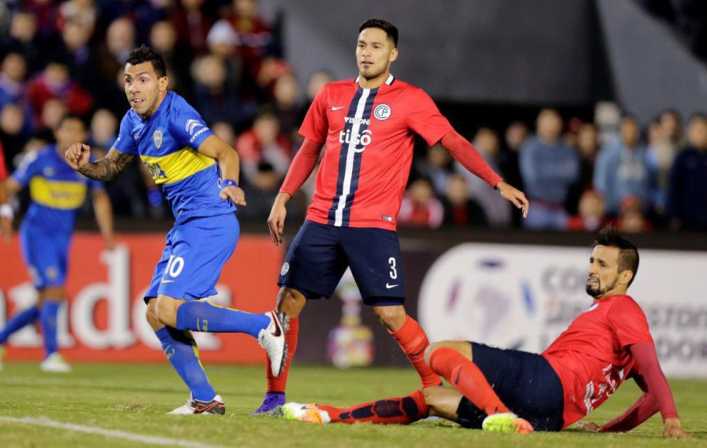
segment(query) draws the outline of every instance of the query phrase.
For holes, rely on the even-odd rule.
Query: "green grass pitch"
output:
[[[226,402],[227,416],[168,416],[164,413],[185,402],[187,391],[167,364],[76,364],[72,374],[42,374],[35,363],[10,363],[0,373],[0,447],[96,447],[107,448],[157,445],[108,435],[79,432],[62,427],[49,427],[17,422],[18,417],[44,417],[63,424],[69,423],[144,436],[162,437],[163,445],[174,445],[175,440],[206,446],[263,447],[406,447],[444,448],[460,446],[499,447],[529,446],[534,447],[612,447],[707,446],[707,381],[671,380],[684,427],[693,435],[688,441],[662,440],[660,416],[656,416],[630,434],[590,434],[571,430],[560,433],[537,433],[527,436],[490,434],[461,428],[453,424],[440,421],[423,421],[409,426],[347,425],[319,426],[267,417],[253,417],[248,414],[260,403],[264,386],[263,369],[259,367],[227,366],[206,366],[210,379]],[[411,369],[358,369],[341,371],[328,367],[295,367],[290,376],[288,400],[304,402],[318,401],[344,405],[408,393],[417,387],[417,377]],[[592,421],[603,422],[623,411],[639,394],[634,384],[627,384],[591,417]]]

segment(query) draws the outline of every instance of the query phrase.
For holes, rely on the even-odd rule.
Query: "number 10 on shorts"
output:
[[[165,274],[170,277],[174,278],[179,276],[183,270],[184,266],[184,261],[183,257],[171,255],[169,259],[165,270]]]

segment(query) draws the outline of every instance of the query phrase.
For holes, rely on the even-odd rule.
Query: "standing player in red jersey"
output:
[[[523,193],[504,182],[485,162],[470,143],[455,131],[424,90],[395,79],[390,73],[390,66],[398,57],[398,29],[385,20],[371,19],[360,25],[356,49],[356,60],[359,71],[358,79],[327,83],[315,98],[299,131],[305,140],[293,161],[268,218],[268,225],[275,244],[281,244],[286,214],[286,204],[309,176],[317,161],[322,145],[324,150],[317,178],[315,193],[304,223],[289,248],[279,279],[278,310],[287,323],[288,362],[278,378],[268,373],[268,391],[257,413],[268,413],[284,403],[288,369],[297,345],[298,317],[307,299],[328,298],[333,292],[346,268],[350,267],[366,304],[371,306],[421,376],[423,388],[439,385],[442,380],[424,363],[423,354],[429,342],[419,324],[406,313],[404,306],[404,279],[396,228],[396,220],[411,167],[414,134],[421,135],[430,146],[440,143],[466,168],[482,178],[505,198],[527,213],[528,201]]]
[[[303,405],[288,403],[282,409],[287,418],[319,423],[334,422],[408,423],[430,415],[444,417],[467,427],[503,432],[559,431],[582,419],[599,406],[628,378],[633,378],[644,393],[625,413],[602,426],[591,423],[583,424],[584,429],[600,432],[618,432],[629,431],[660,411],[664,422],[663,436],[673,438],[685,437],[669,385],[661,369],[645,315],[639,305],[626,293],[637,272],[639,261],[638,251],[634,245],[612,231],[603,231],[593,246],[585,291],[595,299],[542,354],[500,349],[473,342],[461,341],[445,341],[433,343],[425,353],[426,361],[433,371],[446,379],[454,388],[436,387],[414,392],[406,397],[390,398],[343,409],[325,405]]]

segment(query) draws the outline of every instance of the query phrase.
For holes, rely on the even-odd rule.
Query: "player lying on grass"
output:
[[[661,369],[645,315],[640,307],[626,292],[636,275],[639,262],[638,251],[633,244],[610,230],[601,233],[595,242],[591,255],[585,291],[595,299],[542,354],[500,349],[473,342],[459,341],[434,342],[425,352],[425,360],[434,372],[445,378],[452,387],[433,387],[416,391],[407,396],[375,401],[347,408],[339,408],[328,405],[305,405],[290,403],[283,406],[282,412],[286,418],[312,422],[406,424],[431,415],[453,420],[465,427],[504,432],[559,431],[580,420],[603,403],[628,378],[633,378],[644,393],[625,413],[602,426],[585,424],[584,429],[605,432],[630,431],[660,410],[664,423],[664,437],[685,437],[670,388]]]

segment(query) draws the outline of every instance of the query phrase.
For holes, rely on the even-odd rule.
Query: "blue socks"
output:
[[[36,321],[40,314],[39,307],[35,305],[24,310],[12,317],[6,324],[5,328],[0,333],[0,345],[5,344],[8,338],[15,332],[27,325]]]
[[[180,306],[177,311],[177,318],[176,327],[181,330],[192,330],[204,332],[233,332],[246,333],[257,338],[259,332],[270,324],[270,319],[267,315],[249,313],[223,307],[214,306],[205,301],[187,301]]]
[[[216,393],[209,383],[205,372],[198,358],[198,349],[195,342],[190,333],[178,330],[168,327],[164,327],[156,331],[156,334],[162,344],[163,350],[169,361],[190,390],[193,398],[200,401],[209,402],[215,397]]]
[[[40,322],[44,344],[45,352],[47,357],[58,351],[57,336],[57,316],[62,302],[50,299],[45,299],[40,312]]]

